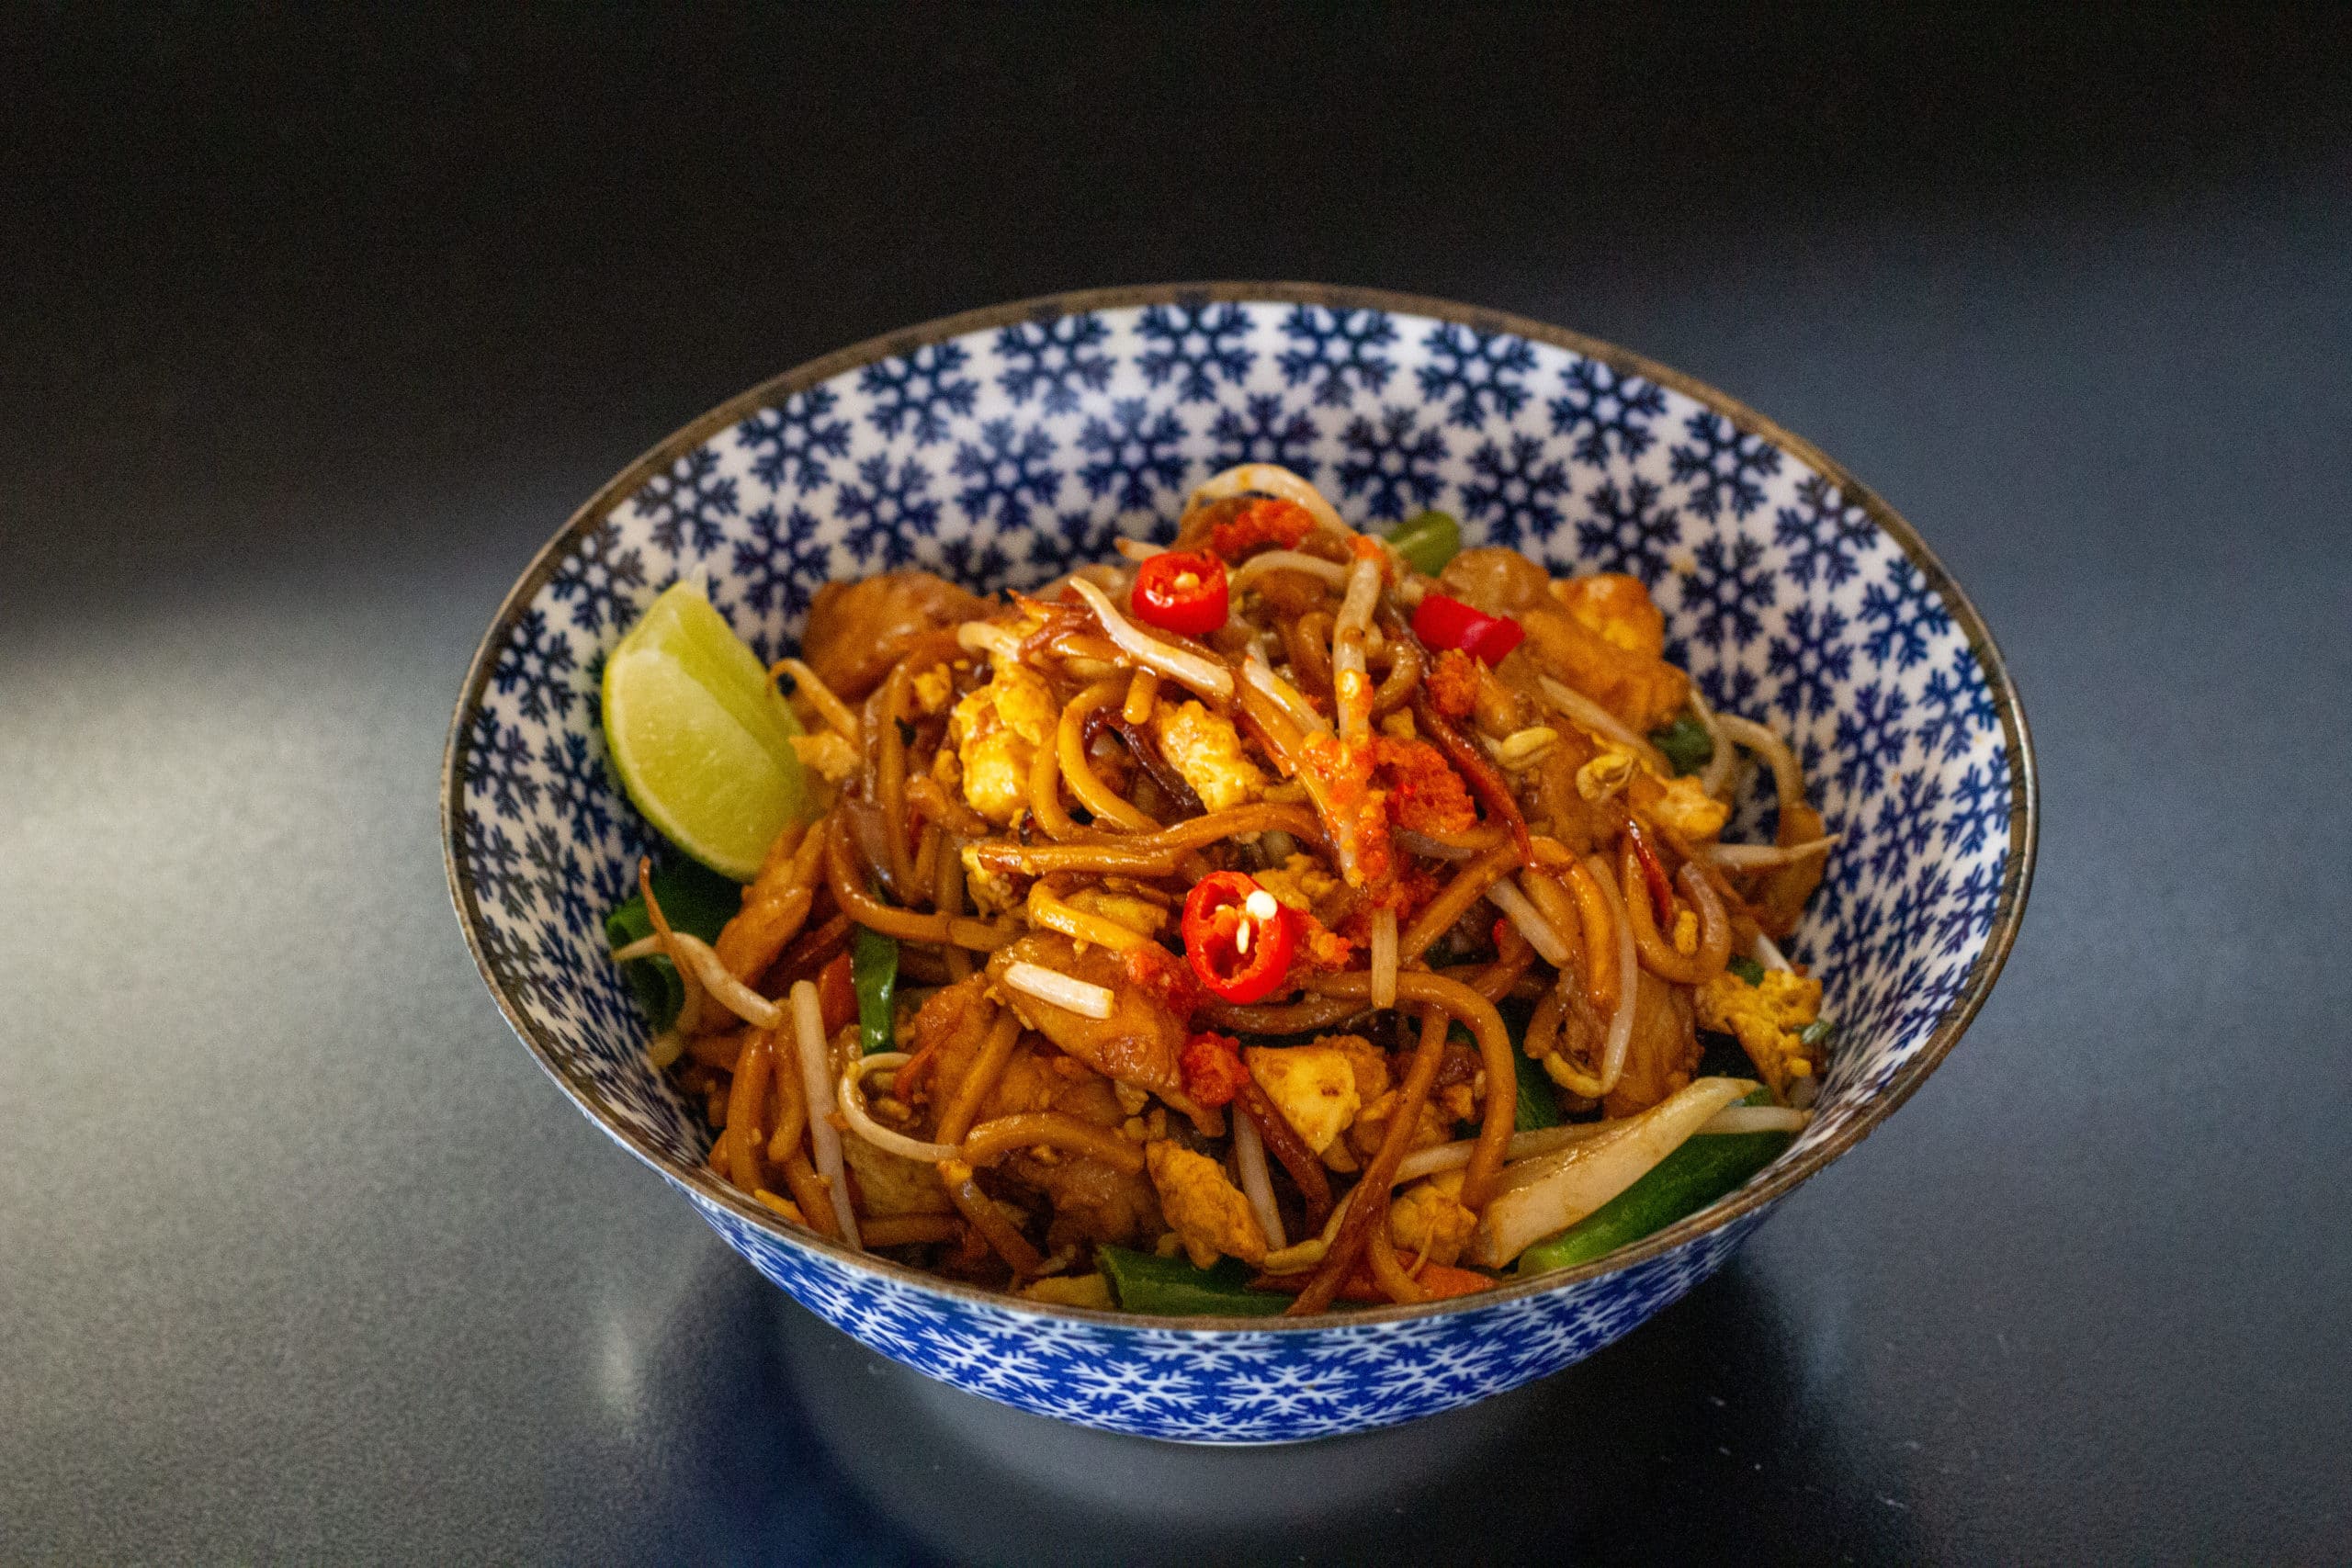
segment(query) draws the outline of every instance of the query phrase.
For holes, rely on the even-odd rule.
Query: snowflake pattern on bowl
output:
[[[2033,841],[2033,773],[2021,712],[1981,621],[1903,522],[1816,452],[1722,395],[1605,344],[1441,302],[1287,285],[1113,290],[978,312],[851,349],[752,391],[663,443],[585,506],[526,573],[480,649],[453,727],[443,788],[452,896],[484,976],[517,1032],[587,1115],[679,1186],[722,1236],[794,1298],[876,1349],[958,1387],[1048,1416],[1144,1436],[1210,1441],[1291,1440],[1378,1427],[1470,1403],[1566,1365],[1633,1327],[1711,1273],[1782,1195],[1884,1119],[1950,1047],[1991,986],[2023,909]],[[1222,466],[1279,461],[1317,481],[1352,521],[1373,526],[1433,505],[1458,513],[1471,540],[1511,544],[1557,571],[1611,570],[1640,576],[1667,613],[1670,649],[1719,709],[1759,717],[1792,741],[1838,845],[1791,953],[1822,972],[1838,1034],[1816,1120],[1784,1157],[1736,1195],[1597,1264],[1430,1309],[1386,1308],[1293,1324],[1136,1319],[1019,1303],[849,1253],[792,1230],[709,1175],[702,1122],[641,1056],[647,1030],[603,952],[601,915],[628,894],[638,855],[661,850],[605,766],[596,694],[605,655],[654,593],[694,574],[764,660],[786,654],[817,586],[897,567],[925,567],[983,591],[1040,582],[1107,554],[1120,535],[1167,540],[1186,490]],[[1776,818],[1769,773],[1759,769],[1737,806],[1733,836],[1769,836]]]

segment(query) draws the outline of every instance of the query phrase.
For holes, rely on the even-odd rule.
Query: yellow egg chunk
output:
[[[1249,1047],[1242,1055],[1251,1076],[1309,1148],[1319,1156],[1351,1123],[1363,1105],[1353,1069],[1345,1052],[1332,1045],[1311,1044],[1288,1047]]]

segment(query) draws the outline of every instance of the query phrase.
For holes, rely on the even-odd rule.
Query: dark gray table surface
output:
[[[1706,10],[1661,20],[1446,13],[775,12],[690,22],[605,8],[516,24],[234,9],[15,13],[0,39],[0,1560],[1122,1560],[1623,1559],[2344,1561],[2352,1557],[2352,1092],[2346,1061],[2352,567],[2352,39],[2339,13],[1815,22]],[[1204,1451],[1099,1438],[982,1405],[871,1357],[775,1292],[545,1082],[477,980],[446,900],[434,798],[443,730],[473,642],[529,553],[609,472],[706,407],[815,353],[952,310],[1075,286],[1189,276],[1302,277],[1447,294],[1604,335],[1702,376],[1822,444],[1908,513],[1974,596],[2008,653],[2041,747],[2047,826],[2025,937],[1971,1036],[1886,1129],[1795,1197],[1719,1280],[1587,1364],[1490,1404],[1390,1433],[1292,1450]]]

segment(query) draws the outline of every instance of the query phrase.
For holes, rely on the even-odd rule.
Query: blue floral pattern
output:
[[[1120,534],[1166,539],[1186,489],[1235,460],[1280,461],[1318,480],[1350,518],[1372,523],[1435,505],[1460,514],[1470,538],[1515,543],[1555,568],[1637,573],[1668,613],[1669,637],[1713,699],[1786,734],[1808,765],[1813,800],[1841,840],[1792,953],[1820,967],[1839,1032],[1819,1114],[1797,1153],[1848,1134],[1927,1045],[1983,966],[2015,897],[2020,766],[1984,663],[1930,575],[1844,481],[1662,373],[1465,318],[1408,315],[1333,294],[1326,304],[1168,291],[1148,304],[1042,310],[957,335],[905,334],[822,383],[792,385],[690,445],[673,446],[560,542],[482,655],[452,745],[448,846],[461,908],[488,976],[566,1089],[660,1162],[728,1241],[797,1300],[883,1353],[967,1391],[1075,1422],[1155,1437],[1264,1441],[1363,1429],[1465,1404],[1565,1366],[1635,1325],[1721,1265],[1769,1204],[1602,1275],[1434,1314],[1212,1332],[1044,1310],[839,1258],[701,1184],[707,1130],[643,1059],[644,1027],[602,951],[601,917],[656,839],[628,806],[605,764],[594,690],[605,655],[659,588],[695,573],[763,658],[789,653],[812,593],[826,581],[919,563],[985,590],[1037,583],[1106,553]],[[1735,832],[1770,831],[1775,810],[1768,775],[1741,797]]]

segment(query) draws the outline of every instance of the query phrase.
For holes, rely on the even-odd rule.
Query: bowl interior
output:
[[[1186,490],[1238,460],[1279,461],[1318,483],[1351,521],[1374,525],[1434,506],[1457,513],[1470,540],[1514,545],[1554,568],[1638,574],[1667,613],[1670,648],[1719,710],[1760,718],[1793,742],[1838,845],[1791,955],[1821,972],[1838,1033],[1817,1120],[1781,1164],[1801,1176],[1849,1144],[1917,1084],[1990,986],[2021,907],[2031,841],[2030,763],[2021,715],[1981,621],[1907,526],[1825,457],[1718,393],[1604,344],[1456,306],[1322,288],[1226,286],[1118,290],[980,312],[860,346],[781,377],[691,425],[619,476],[573,518],[516,586],[478,653],[452,735],[444,804],[453,893],[480,963],[511,1021],[586,1111],[681,1179],[764,1224],[703,1173],[704,1127],[641,1057],[647,1030],[604,953],[601,916],[628,893],[639,852],[663,853],[605,765],[596,696],[604,658],[643,605],[673,581],[694,576],[765,659],[786,653],[818,585],[900,566],[927,567],[980,590],[1035,583],[1107,554],[1117,535],[1167,538]],[[1769,773],[1745,789],[1732,836],[1769,836],[1775,817]]]

